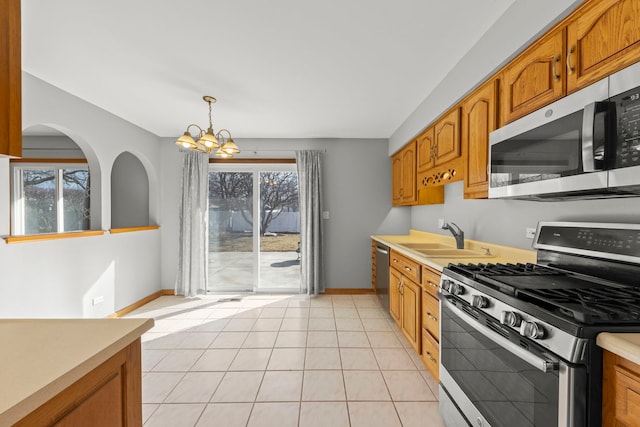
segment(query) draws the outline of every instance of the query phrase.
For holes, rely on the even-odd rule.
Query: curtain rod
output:
[[[259,153],[281,152],[290,153],[294,153],[299,150],[291,149],[246,149],[240,152],[243,153],[252,153],[255,155],[259,155]],[[316,151],[321,151],[326,154],[327,150],[328,149],[321,149]]]

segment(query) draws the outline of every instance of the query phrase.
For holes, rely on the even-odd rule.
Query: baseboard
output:
[[[170,289],[162,289],[151,294],[116,312],[106,317],[111,318],[118,318],[123,316],[148,303],[160,297],[160,296],[173,295],[175,294],[174,290]]]
[[[373,289],[369,288],[327,288],[322,294],[329,295],[338,295],[359,294],[374,294]]]

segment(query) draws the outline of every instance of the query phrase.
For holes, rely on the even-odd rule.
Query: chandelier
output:
[[[230,133],[227,129],[222,129],[216,133],[214,133],[211,116],[212,104],[216,102],[216,98],[209,96],[203,96],[203,100],[209,104],[209,126],[206,131],[196,124],[192,124],[188,125],[186,130],[183,135],[176,140],[176,145],[186,149],[190,149],[205,153],[210,153],[216,148],[215,156],[224,158],[228,158],[240,152],[237,146],[233,140]],[[192,127],[197,128],[198,132],[195,137],[189,132]]]

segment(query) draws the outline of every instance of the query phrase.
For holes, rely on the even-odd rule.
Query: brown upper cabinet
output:
[[[533,44],[504,68],[500,74],[500,126],[504,125],[544,106],[572,92],[597,81],[640,60],[640,0],[588,0],[564,21]]]
[[[421,133],[417,138],[417,171],[422,172],[434,166],[433,155],[433,149],[435,144],[434,139],[434,127],[432,126]]]
[[[447,162],[455,159],[461,156],[460,131],[460,108],[456,107],[447,114],[439,119],[436,123],[434,131],[434,143],[433,158],[435,166],[441,165]]]
[[[404,146],[404,147],[392,157],[392,204],[396,206],[411,205],[416,204],[417,200],[416,183],[416,142],[415,140]]]
[[[498,82],[494,79],[484,84],[465,99],[462,108],[462,134],[463,156],[465,160],[464,177],[464,198],[488,198],[488,172],[487,168],[489,155],[489,133],[497,128],[497,110]]]
[[[500,107],[501,115],[501,125],[506,124],[546,105],[565,95],[566,91],[566,76],[563,68],[565,55],[564,46],[564,28],[559,28],[537,41],[503,69],[500,80],[501,103]]]
[[[640,57],[640,0],[600,0],[589,2],[567,22],[567,54],[566,59],[568,92],[584,87],[638,61]]]
[[[0,0],[0,156],[20,157],[22,152],[21,79],[21,31],[20,0]]]
[[[463,169],[460,121],[460,107],[456,106],[436,121],[434,125],[426,129],[418,138],[418,189],[420,190],[443,185],[463,179]],[[423,157],[428,154],[428,159]]]

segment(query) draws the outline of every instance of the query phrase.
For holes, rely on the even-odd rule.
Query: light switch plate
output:
[[[536,228],[526,228],[525,235],[525,237],[529,239],[533,239],[535,236]]]

